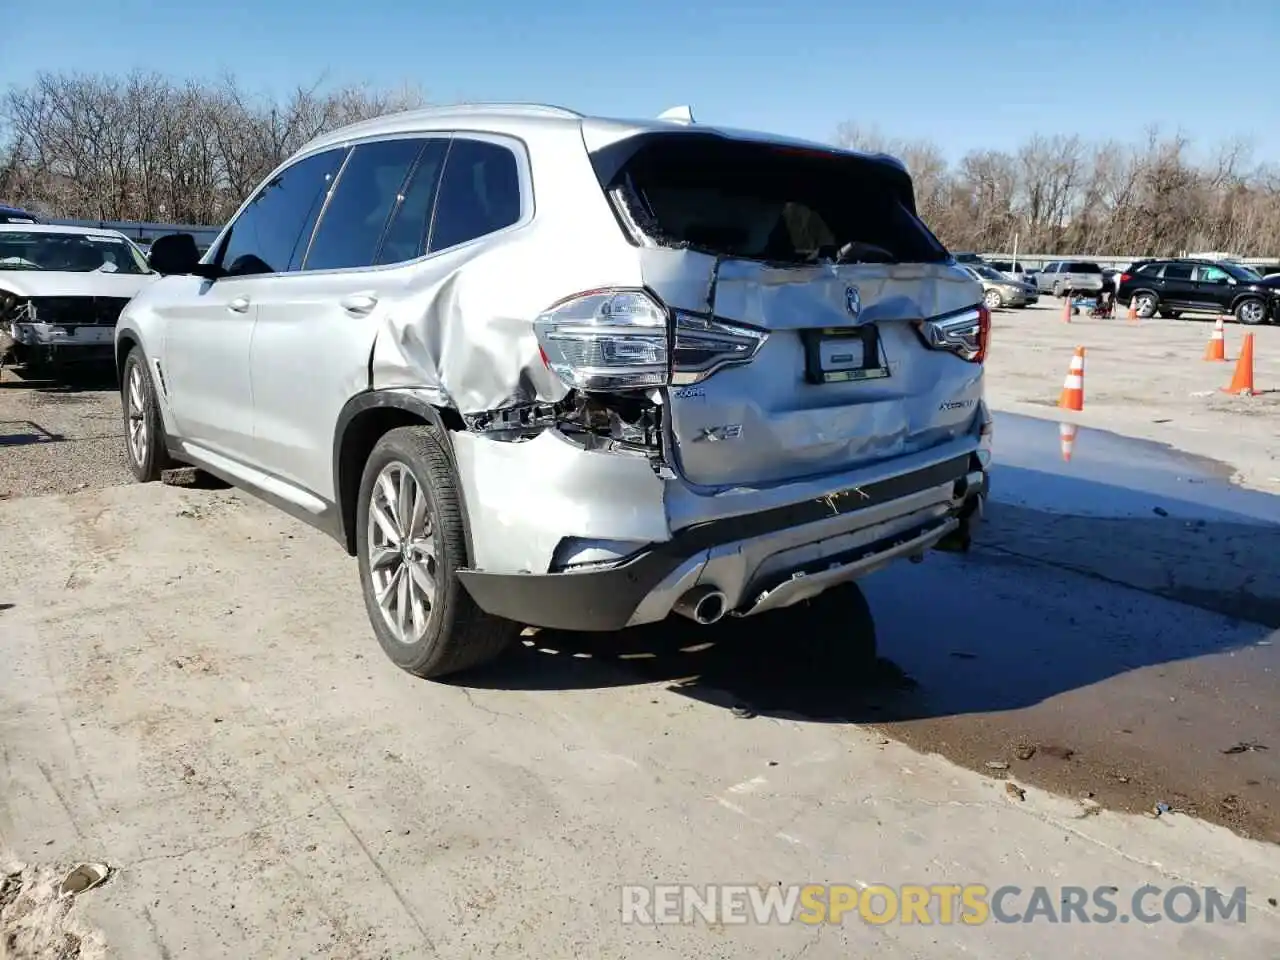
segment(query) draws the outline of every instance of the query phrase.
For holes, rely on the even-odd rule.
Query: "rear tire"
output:
[[[126,358],[120,384],[125,433],[126,459],[133,475],[139,482],[148,483],[160,479],[161,473],[174,465],[167,448],[167,441],[149,366],[141,347],[133,346]]]
[[[1181,312],[1173,310],[1160,310],[1159,313],[1162,318],[1175,320],[1181,317]]]
[[[984,303],[989,311],[993,311],[1004,306],[1003,299],[998,290],[989,290],[984,295]]]
[[[486,614],[476,605],[456,575],[469,561],[458,480],[436,429],[425,425],[392,429],[377,442],[365,465],[357,501],[357,558],[366,609],[377,639],[388,657],[405,671],[421,678],[438,678],[481,665],[498,657],[518,637],[522,625]]]

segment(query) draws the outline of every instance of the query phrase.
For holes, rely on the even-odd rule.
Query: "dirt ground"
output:
[[[1045,957],[1046,935],[1064,957],[1280,957],[1280,856],[1280,819],[1280,644],[1269,603],[1280,598],[1275,525],[1154,514],[1146,499],[1132,515],[1098,516],[1007,500],[995,504],[976,553],[887,570],[866,582],[885,659],[869,672],[777,620],[713,634],[683,624],[608,638],[538,633],[490,672],[446,685],[417,682],[389,665],[368,633],[352,563],[326,538],[236,492],[119,485],[114,473],[89,466],[92,444],[66,469],[49,442],[14,444],[47,482],[0,502],[0,860],[27,864],[21,873],[0,872],[1,957],[129,957],[730,956]],[[1084,424],[1190,451],[1257,490],[1280,490],[1274,390],[1250,399],[1217,395],[1232,366],[1200,361],[1209,323],[1063,320],[1049,307],[997,313],[988,391],[996,409],[1049,418],[1074,345],[1088,347]],[[620,883],[1035,883],[1248,887],[1248,925],[886,927],[624,927],[617,921]],[[49,895],[54,881],[84,859],[112,865],[108,883],[66,902]],[[0,419],[41,427],[51,408],[31,387],[0,389]],[[1280,327],[1255,330],[1258,389],[1280,385]],[[114,390],[100,389],[78,404],[92,423],[118,423]],[[1080,467],[1102,441],[1081,435]],[[1226,339],[1234,359],[1241,329],[1231,324]]]

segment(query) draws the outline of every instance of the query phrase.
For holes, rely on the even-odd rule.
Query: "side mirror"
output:
[[[177,233],[160,237],[152,243],[148,256],[148,261],[150,268],[162,275],[189,275],[193,274],[213,279],[215,270],[200,263],[201,254],[192,235],[185,233]]]

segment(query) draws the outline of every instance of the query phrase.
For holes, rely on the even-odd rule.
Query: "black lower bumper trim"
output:
[[[957,483],[957,496],[969,495],[959,488],[966,475],[980,469],[975,456],[967,454],[920,470],[838,493],[820,500],[814,499],[753,514],[702,523],[681,530],[668,542],[658,544],[614,565],[579,571],[537,574],[531,573],[502,574],[473,569],[459,570],[458,577],[479,607],[492,615],[543,628],[582,631],[612,631],[624,628],[643,599],[685,560],[714,547],[869,509],[950,482]]]

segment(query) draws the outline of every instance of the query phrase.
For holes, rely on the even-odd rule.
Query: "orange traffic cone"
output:
[[[1073,310],[1073,300],[1069,294],[1064,301],[1063,317],[1062,318],[1064,323],[1070,323]]]
[[[1254,396],[1253,359],[1254,333],[1246,333],[1244,337],[1240,353],[1230,385],[1222,390],[1227,393],[1250,396]]]
[[[1061,422],[1059,426],[1061,453],[1063,461],[1067,462],[1071,461],[1078,428],[1076,424]]]
[[[1058,404],[1059,408],[1075,411],[1083,411],[1084,397],[1084,371],[1085,347],[1077,346],[1070,363]]]
[[[1127,313],[1127,320],[1132,323],[1137,323],[1139,320],[1135,301],[1131,298]]]
[[[1225,336],[1223,319],[1220,315],[1216,321],[1210,340],[1206,347],[1203,360],[1215,362],[1225,362]]]

